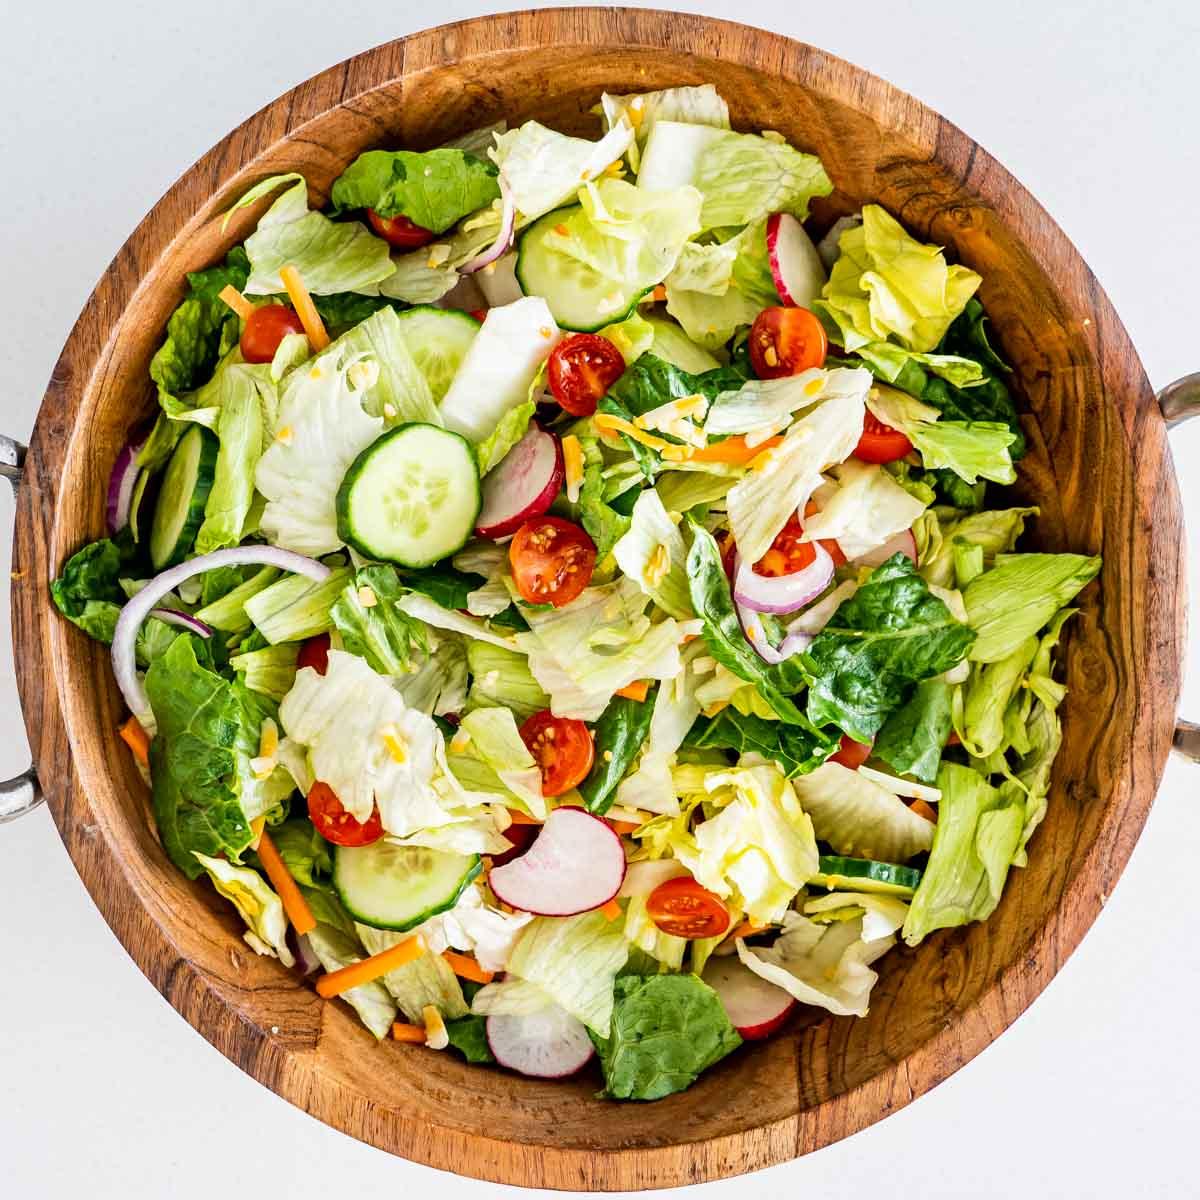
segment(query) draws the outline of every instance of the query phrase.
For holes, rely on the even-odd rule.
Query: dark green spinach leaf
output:
[[[938,678],[925,680],[918,684],[911,700],[887,719],[880,731],[873,748],[874,755],[888,763],[899,773],[911,775],[930,784],[937,774],[943,751],[952,726],[950,685]]]
[[[611,807],[616,789],[642,746],[648,734],[653,713],[655,691],[651,691],[643,702],[615,695],[593,728],[595,760],[591,771],[578,788],[588,810],[597,813],[604,813]]]
[[[755,752],[778,764],[789,778],[808,773],[820,766],[838,747],[840,740],[824,731],[780,721],[767,720],[753,714],[743,715],[730,705],[712,718],[699,718],[685,739],[685,745],[695,748],[713,748],[730,750],[739,753]]]

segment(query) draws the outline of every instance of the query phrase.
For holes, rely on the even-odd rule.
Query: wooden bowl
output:
[[[1034,199],[972,139],[888,84],[817,49],[760,30],[684,14],[594,7],[494,16],[432,30],[366,52],[303,83],[230,133],[164,196],[111,263],[74,328],[48,386],[27,460],[17,517],[12,613],[23,707],[37,769],[68,852],[105,918],[147,977],[195,1028],[246,1072],[318,1118],[362,1140],[417,1161],[492,1181],[563,1188],[616,1190],[700,1182],[777,1163],[849,1135],[918,1097],[978,1053],[1029,1005],[1073,950],[1112,890],[1146,818],[1171,742],[1179,686],[1183,619],[1180,502],[1156,399],[1125,331],[1081,257]],[[341,1003],[324,1003],[276,962],[246,950],[235,913],[206,886],[189,884],[167,861],[151,828],[143,785],[113,732],[123,712],[105,651],[53,613],[46,585],[68,553],[103,532],[106,474],[130,423],[153,409],[146,368],[189,270],[209,265],[249,231],[258,212],[240,214],[224,234],[214,217],[253,182],[276,171],[302,170],[318,196],[357,153],[374,146],[426,147],[505,116],[596,135],[590,109],[604,89],[620,93],[702,81],[717,84],[741,129],[773,128],[822,157],[838,189],[821,216],[879,201],[922,238],[943,244],[984,277],[982,296],[1029,412],[1019,493],[1042,506],[1034,535],[1045,548],[1103,553],[1106,567],[1071,628],[1063,741],[1047,819],[992,919],[888,954],[866,1020],[811,1016],[775,1040],[737,1052],[686,1093],[634,1109],[594,1099],[595,1079],[539,1083],[393,1043],[375,1044]]]

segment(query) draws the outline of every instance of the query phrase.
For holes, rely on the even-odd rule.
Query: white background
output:
[[[704,1198],[893,1195],[930,1198],[1193,1196],[1200,973],[1195,925],[1200,769],[1174,760],[1127,874],[1085,943],[1034,1007],[988,1051],[931,1094],[876,1127],[804,1160],[708,1187]],[[322,1126],[240,1073],[187,1026],[142,977],[96,913],[44,810],[0,832],[0,1192],[14,1200],[86,1196],[94,1200],[331,1194],[363,1200],[425,1191],[458,1199],[523,1194],[401,1162]],[[0,2],[0,159],[6,167],[0,214],[0,432],[27,438],[52,364],[91,287],[133,227],[177,176],[236,123],[296,83],[358,51],[417,29],[434,13],[445,22],[514,5],[442,0],[435,5],[353,0],[209,0],[199,5],[157,0],[25,4]],[[958,123],[1010,168],[1046,206],[1090,262],[1125,321],[1156,386],[1200,367],[1195,296],[1200,263],[1199,6],[1192,0],[903,4],[900,0],[828,4],[741,0],[692,6],[808,40],[886,77]],[[0,776],[26,764],[6,636],[0,649]],[[1200,479],[1180,471],[1193,534],[1200,532]],[[1177,464],[1198,462],[1200,428],[1174,435]],[[1200,716],[1200,657],[1193,651],[1184,708]],[[0,529],[8,529],[10,500],[0,493]],[[7,590],[0,592],[0,628],[7,629]]]

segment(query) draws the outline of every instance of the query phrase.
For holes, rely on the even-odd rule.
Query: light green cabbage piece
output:
[[[890,936],[902,927],[909,908],[907,901],[894,896],[859,892],[833,892],[806,901],[803,910],[805,915],[818,923],[847,920],[862,916],[862,938],[864,942],[872,942]]]
[[[750,471],[725,497],[732,531],[743,558],[756,563],[762,556],[795,511],[802,510],[810,496],[823,482],[821,473],[831,465],[842,462],[852,453],[861,435],[865,413],[864,399],[872,381],[868,371],[858,369],[848,372],[845,389],[833,394],[790,427],[782,444],[769,452],[765,465]]]
[[[332,606],[354,574],[349,568],[338,568],[322,583],[303,576],[287,575],[258,590],[242,603],[243,611],[267,641],[273,645],[306,639],[334,628],[331,614]]]
[[[428,952],[381,977],[381,981],[408,1021],[424,1024],[423,1011],[426,1005],[433,1005],[446,1021],[467,1015],[469,1010],[457,977],[443,957],[428,947]],[[410,938],[413,932],[397,933],[356,923],[356,930],[368,955],[378,954]]]
[[[230,667],[242,676],[247,687],[253,691],[266,695],[279,702],[293,685],[299,648],[299,643],[284,643],[233,656],[229,661]]]
[[[464,852],[495,853],[506,847],[488,807],[497,797],[465,791],[448,769],[442,734],[430,716],[407,706],[397,691],[357,656],[330,649],[327,669],[323,677],[309,667],[298,672],[294,686],[279,706],[280,720],[289,737],[308,748],[312,773],[335,792],[347,812],[362,823],[377,805],[384,830],[403,843]]]
[[[738,958],[754,973],[785,990],[801,1003],[821,1007],[838,1016],[866,1016],[869,996],[878,976],[869,966],[890,949],[896,940],[891,936],[865,941],[862,935],[863,918],[821,924],[793,911],[783,917],[783,932],[771,947],[750,949],[741,938],[737,943]]]
[[[803,809],[811,816],[818,839],[829,843],[836,854],[900,863],[931,847],[935,826],[909,808],[891,791],[838,763],[827,762],[811,773],[793,778],[792,783]]]
[[[219,893],[233,904],[248,927],[243,939],[259,954],[279,958],[284,965],[290,967],[294,965],[294,958],[286,940],[288,923],[281,900],[267,882],[254,869],[234,865],[222,858],[213,858],[193,850],[193,855],[204,868]]]
[[[694,617],[686,568],[687,548],[678,524],[673,522],[656,491],[652,488],[643,490],[635,501],[628,530],[614,546],[612,552],[619,568],[630,579],[668,615],[683,620]]]
[[[619,122],[597,143],[555,132],[535,121],[528,121],[517,129],[496,135],[495,146],[489,153],[510,188],[522,223],[527,223],[570,201],[585,183],[598,177],[613,163],[620,159],[635,137],[633,127],[626,122]]]
[[[656,122],[662,120],[730,129],[728,106],[711,83],[697,86],[683,86],[645,93],[624,95],[602,94],[600,108],[609,131],[616,128],[624,121],[635,129],[635,140],[628,148],[626,154],[632,169],[636,172],[640,161],[640,152]]]
[[[273,295],[285,290],[279,275],[280,268],[290,264],[296,268],[309,292],[318,295],[348,292],[377,295],[379,283],[394,272],[387,242],[369,232],[360,222],[334,220],[308,207],[306,179],[296,172],[270,177],[249,190],[232,208],[231,213],[267,195],[283,184],[290,184],[265,213],[244,246],[252,268],[244,292],[249,295]]]
[[[456,753],[461,753],[459,746],[460,739],[469,739],[468,750],[494,771],[505,788],[520,800],[520,807],[534,817],[544,820],[547,810],[542,788],[541,770],[521,738],[513,713],[508,708],[488,707],[478,709],[463,717],[454,740]]]
[[[979,286],[981,276],[962,266],[948,266],[939,247],[918,242],[879,205],[869,204],[862,209],[863,224],[843,232],[839,244],[840,253],[816,308],[833,322],[846,351],[854,351],[871,342],[895,340],[904,349],[920,352],[933,351]]]
[[[852,458],[832,470],[837,488],[823,500],[822,509],[804,522],[805,540],[835,539],[846,556],[852,560],[883,544],[896,534],[911,527],[924,511],[925,504],[898,485],[890,475],[881,468]]]
[[[493,706],[509,707],[517,719],[523,721],[533,714],[548,707],[550,699],[530,672],[527,655],[514,650],[498,647],[482,641],[470,641],[466,647],[471,680],[466,707],[468,711]]]
[[[942,793],[932,850],[903,927],[904,941],[915,947],[929,932],[987,918],[998,904],[1007,873],[1020,844],[1025,821],[1025,810],[1019,791],[1005,795],[990,785],[983,776],[971,768],[943,762],[936,781]]]
[[[978,635],[967,656],[974,662],[991,663],[1007,657],[1027,638],[1041,629],[1100,572],[1100,557],[1064,554],[1003,554],[996,557],[994,566],[971,582],[963,594],[969,625]]]
[[[487,1015],[517,1011],[523,1014],[537,1010],[548,1002],[556,1003],[601,1037],[608,1036],[613,1008],[613,982],[628,956],[628,945],[621,924],[610,921],[597,910],[566,918],[537,917],[521,931],[512,949],[507,968],[510,980],[485,986],[474,998],[471,1011]]]
[[[365,1026],[380,1040],[388,1036],[397,1013],[397,1005],[384,985],[377,979],[342,993],[340,997],[354,1008]],[[307,936],[315,954],[328,973],[362,960],[363,954],[357,941],[347,933],[328,924],[320,923]]]
[[[717,368],[722,364],[713,354],[691,340],[675,321],[648,313],[645,319],[653,334],[653,341],[650,349],[659,358],[691,374],[700,374]]]

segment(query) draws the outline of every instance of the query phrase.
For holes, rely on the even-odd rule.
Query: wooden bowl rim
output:
[[[177,180],[142,221],[100,279],[67,340],[37,420],[28,462],[35,466],[54,438],[75,432],[81,403],[103,369],[126,313],[137,308],[145,281],[176,240],[194,227],[190,181],[195,176],[221,179],[202,209],[206,215],[230,193],[231,180],[292,140],[317,113],[280,135],[298,98],[320,81],[341,77],[343,105],[408,74],[405,47],[442,41],[419,72],[436,71],[495,47],[488,31],[532,31],[515,49],[560,42],[587,47],[639,45],[720,60],[799,81],[891,128],[898,108],[905,105],[935,132],[907,131],[942,152],[946,146],[984,167],[991,183],[985,198],[1015,231],[1050,230],[1047,240],[1026,239],[1046,275],[1075,273],[1089,282],[1089,301],[1107,316],[1117,344],[1109,350],[1137,359],[1126,332],[1074,246],[1023,186],[956,127],[887,82],[828,53],[780,35],[713,18],[648,9],[561,8],[489,15],[428,30],[368,50],[294,87],[234,129]],[[1172,706],[1144,739],[1143,773],[1119,816],[1125,833],[1113,849],[1097,843],[1068,885],[1057,910],[975,1004],[918,1049],[867,1083],[774,1125],[699,1142],[596,1153],[425,1126],[397,1114],[392,1124],[364,1120],[360,1108],[321,1106],[317,1116],[345,1132],[416,1161],[497,1182],[556,1187],[598,1187],[615,1190],[699,1182],[777,1163],[843,1138],[902,1107],[973,1058],[1028,1006],[1075,948],[1107,899],[1094,885],[1093,859],[1106,852],[1105,877],[1119,876],[1149,811],[1168,751],[1180,676],[1179,664],[1166,664],[1159,678]],[[145,910],[143,898],[124,869],[103,879],[91,856],[69,835],[94,816],[73,760],[66,770],[40,772],[53,817],[83,882],[129,954],[187,1020],[217,1048],[293,1104],[312,1112],[317,1080],[309,1065],[278,1069],[293,1051],[268,1031],[238,1020],[236,999],[217,989]],[[19,605],[14,581],[13,629],[21,701],[36,760],[41,745],[74,743],[57,672],[54,689],[45,687],[50,666],[63,652],[67,626],[54,615],[48,596]],[[29,529],[39,525],[52,545],[59,545],[56,505],[24,488],[20,494],[14,564],[31,557]],[[1157,608],[1146,616],[1147,636],[1162,645],[1180,644],[1179,611]],[[1155,398],[1139,362],[1139,389],[1115,397],[1127,429]],[[174,995],[181,973],[205,1002],[181,1006]],[[47,404],[68,374],[75,384],[50,421]],[[154,978],[149,963],[164,953],[176,960],[169,979]],[[1004,991],[1000,1023],[977,1018]],[[1135,747],[1132,739],[1121,766],[1128,774]],[[67,364],[70,354],[81,354],[86,368]],[[1154,498],[1138,496],[1143,514]],[[1159,538],[1148,518],[1146,538]],[[325,1075],[322,1088],[342,1086]],[[57,480],[45,490],[57,500]],[[1115,820],[1110,801],[1103,820]],[[1162,539],[1162,553],[1178,554]],[[692,49],[703,32],[703,49]]]

